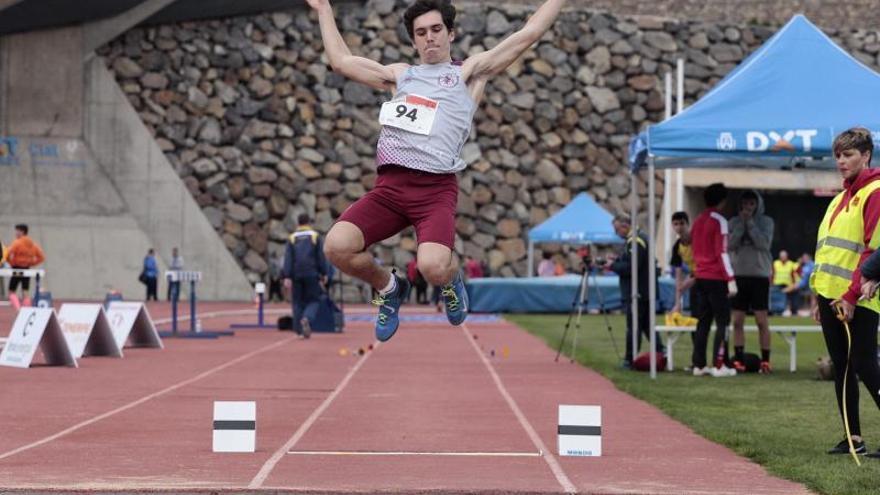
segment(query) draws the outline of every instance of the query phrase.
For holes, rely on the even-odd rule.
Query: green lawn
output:
[[[729,378],[694,377],[681,369],[690,362],[691,342],[687,335],[681,337],[675,347],[676,372],[659,372],[656,380],[651,380],[648,374],[621,369],[604,319],[598,315],[583,315],[577,361],[603,374],[620,389],[657,407],[706,438],[724,445],[764,466],[771,474],[799,482],[820,493],[839,495],[846,494],[873,495],[880,493],[880,460],[862,458],[862,468],[856,466],[851,456],[831,456],[823,453],[843,438],[843,432],[834,397],[833,382],[817,380],[815,361],[818,357],[827,355],[821,334],[803,334],[798,337],[798,372],[788,372],[788,347],[781,337],[773,335],[771,362],[776,372],[769,376],[750,374]],[[556,352],[567,319],[566,315],[505,315],[508,319],[540,337]],[[862,433],[870,450],[880,448],[880,412],[860,384]],[[614,338],[621,353],[624,349],[625,320],[620,314],[609,317]],[[757,333],[747,333],[747,352],[758,352]],[[787,321],[810,325],[810,320],[801,318]]]

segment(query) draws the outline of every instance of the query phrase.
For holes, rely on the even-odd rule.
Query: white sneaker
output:
[[[703,376],[710,375],[711,371],[709,367],[705,367],[701,368],[697,367],[693,367],[692,372],[693,376]]]
[[[732,368],[729,368],[725,365],[723,365],[719,368],[713,368],[709,371],[713,377],[729,377],[736,376],[737,374],[736,370]]]

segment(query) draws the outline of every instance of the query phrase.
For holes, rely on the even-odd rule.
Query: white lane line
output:
[[[466,325],[462,324],[461,328],[465,337],[479,357],[487,369],[501,394],[532,441],[535,446],[540,452],[563,489],[566,493],[574,494],[577,493],[577,489],[565,473],[554,456],[549,451],[534,428],[522,412],[515,401],[509,393],[492,365],[477,345],[475,340]]]
[[[337,396],[344,390],[355,374],[363,365],[375,351],[363,356],[342,380],[334,390],[312,413],[287,442],[283,445],[269,458],[249,484],[247,488],[252,489],[260,488],[271,473],[274,468],[277,464],[307,432],[311,427],[330,405]],[[374,348],[379,348],[379,341],[374,342]]]
[[[146,396],[120,407],[104,413],[70,427],[66,429],[37,441],[4,453],[0,455],[1,460],[47,443],[102,420],[135,407],[148,401],[161,396],[202,379],[264,352],[277,348],[297,338],[297,336],[292,336],[255,350],[223,364],[210,369],[193,377]]]
[[[540,457],[544,454],[540,452],[418,452],[396,451],[289,451],[287,455],[316,456],[426,456],[479,457]]]

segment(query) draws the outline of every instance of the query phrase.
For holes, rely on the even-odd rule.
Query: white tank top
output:
[[[477,108],[461,75],[461,65],[457,63],[413,65],[397,79],[397,92],[392,101],[402,101],[409,95],[424,97],[438,102],[435,119],[428,135],[411,132],[383,124],[377,145],[376,162],[377,166],[392,164],[433,173],[443,174],[454,173],[464,169],[466,165],[459,155],[469,136],[474,114]]]

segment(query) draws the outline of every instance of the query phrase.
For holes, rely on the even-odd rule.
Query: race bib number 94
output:
[[[423,135],[429,135],[435,119],[439,102],[423,97],[415,95],[407,95],[405,98],[384,103],[381,108],[379,118],[380,124]]]

